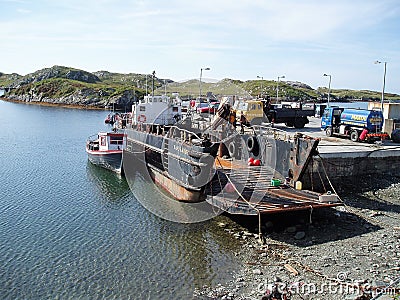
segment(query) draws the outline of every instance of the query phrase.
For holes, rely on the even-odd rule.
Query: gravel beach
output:
[[[337,189],[345,205],[339,207],[312,211],[269,215],[263,216],[262,227],[264,244],[260,244],[257,233],[257,218],[232,218],[236,223],[219,223],[232,237],[243,241],[242,251],[238,254],[242,259],[243,263],[229,280],[212,287],[207,287],[194,291],[193,299],[318,299],[400,299],[400,207],[400,178],[385,176],[371,176],[356,182],[344,184]],[[381,291],[382,296],[375,296]],[[389,286],[387,290],[382,289]]]

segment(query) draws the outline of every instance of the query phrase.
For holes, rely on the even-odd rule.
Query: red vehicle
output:
[[[219,104],[218,102],[213,102],[215,103],[199,103],[196,110],[197,110],[198,113],[210,113],[214,114],[217,111]]]

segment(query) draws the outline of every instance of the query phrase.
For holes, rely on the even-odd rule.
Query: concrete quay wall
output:
[[[378,148],[368,151],[340,152],[346,149],[339,149],[335,152],[322,153],[318,156],[313,157],[303,176],[302,180],[304,188],[311,189],[318,191],[331,190],[326,174],[327,174],[335,189],[343,184],[344,182],[356,185],[366,178],[372,176],[376,176],[376,180],[379,181],[380,176],[385,175],[400,176],[400,147],[390,147]]]

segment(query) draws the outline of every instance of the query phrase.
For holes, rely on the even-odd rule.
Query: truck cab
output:
[[[242,113],[245,117],[248,123],[247,125],[251,125],[260,124],[263,122],[268,121],[265,116],[264,113],[264,106],[261,100],[249,100],[245,101],[243,100],[239,100],[241,101],[236,101],[233,107],[236,113],[237,118],[241,118],[240,117]]]
[[[340,124],[341,119],[341,115],[344,109],[345,108],[335,107],[329,107],[324,109],[324,111],[321,118],[321,129],[326,130],[326,128],[334,126],[335,127]]]

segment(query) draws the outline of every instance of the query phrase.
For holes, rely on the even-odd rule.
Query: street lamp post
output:
[[[261,76],[257,76],[257,78],[261,78],[261,91],[260,94],[262,98],[263,84],[263,77]]]
[[[327,74],[323,74],[323,76],[328,76],[329,78],[328,93],[328,101],[327,105],[329,108],[330,104],[330,98],[331,82],[331,75]]]
[[[210,68],[208,67],[204,68],[201,68],[200,76],[199,85],[199,97],[200,99],[198,100],[201,100],[202,90],[201,91],[202,78],[202,74],[203,70],[210,70]]]
[[[377,60],[376,62],[375,60],[375,64],[379,64],[383,63],[384,65],[384,70],[383,81],[383,85],[381,99],[381,109],[383,112],[384,96],[385,87],[386,75],[386,70],[387,62],[382,62]]]
[[[148,82],[147,77],[148,79],[148,74],[146,74],[146,97],[148,94]]]
[[[154,70],[152,73],[152,102],[154,99],[154,84],[156,72]]]
[[[284,74],[283,76],[278,76],[277,85],[276,98],[278,103],[279,95],[279,81],[281,78],[285,78]]]

